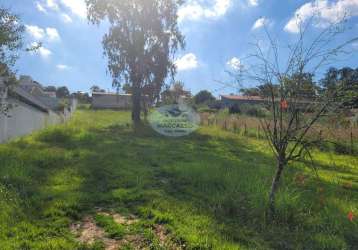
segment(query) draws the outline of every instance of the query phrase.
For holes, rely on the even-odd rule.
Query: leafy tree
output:
[[[278,96],[279,90],[278,85],[276,84],[272,84],[272,86],[269,84],[265,83],[265,84],[258,85],[257,87],[251,88],[241,88],[240,91],[244,96],[254,96],[269,97],[271,94],[271,88],[274,88],[272,89],[273,91],[275,96]]]
[[[295,73],[291,76],[284,79],[286,87],[287,88],[295,89],[294,90],[298,98],[305,100],[313,99],[317,97],[319,88],[318,87],[315,83],[313,79],[314,74],[310,73]]]
[[[260,95],[260,96],[265,97],[270,97],[272,94],[277,97],[279,94],[279,85],[277,84],[269,83],[265,83],[263,84],[258,86],[259,91]]]
[[[208,104],[214,102],[216,99],[210,92],[206,90],[203,90],[199,92],[194,96],[194,100],[195,104]]]
[[[339,100],[342,104],[343,108],[358,108],[358,68],[354,69],[347,67],[341,69],[337,69],[332,67],[326,73],[324,77],[320,82],[323,92],[328,92],[332,93],[337,91],[337,90],[341,89],[339,97]]]
[[[18,51],[22,48],[23,44],[23,37],[24,27],[21,23],[19,17],[11,13],[6,9],[0,7],[0,62],[9,66],[13,66],[15,62],[18,58]]]
[[[131,85],[127,83],[123,85],[122,90],[127,94],[132,94],[132,92]]]
[[[11,105],[7,103],[5,99],[8,94],[8,90],[9,86],[16,84],[17,80],[15,75],[11,69],[11,68],[15,63],[18,58],[18,51],[22,48],[23,42],[23,37],[24,27],[21,23],[19,17],[11,13],[7,10],[0,7],[0,77],[2,77],[5,87],[0,89],[0,115],[8,115]]]
[[[70,92],[67,87],[64,86],[62,87],[57,88],[56,93],[57,98],[68,98],[70,96]]]
[[[243,88],[239,91],[245,96],[260,96],[260,89],[258,88]]]
[[[98,24],[102,21],[108,21],[110,25],[109,32],[104,36],[103,41],[104,50],[108,60],[108,69],[112,76],[114,86],[119,87],[121,82],[128,83],[131,87],[133,96],[132,119],[135,124],[140,123],[141,106],[143,90],[146,86],[150,85],[151,94],[158,98],[165,80],[168,75],[174,76],[176,69],[171,57],[180,47],[184,48],[184,38],[178,29],[177,20],[177,10],[182,1],[172,0],[123,0],[119,1],[107,0],[86,0],[88,11],[88,19],[94,24]]]

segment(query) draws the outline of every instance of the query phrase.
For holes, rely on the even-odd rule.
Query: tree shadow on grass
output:
[[[274,170],[274,161],[272,157],[257,150],[244,138],[229,138],[198,133],[182,138],[171,138],[160,136],[147,127],[135,132],[126,123],[87,131],[70,130],[66,131],[56,130],[38,137],[39,144],[15,143],[13,147],[26,152],[32,172],[31,177],[23,186],[30,196],[38,217],[51,219],[58,218],[67,218],[78,219],[82,214],[90,212],[99,207],[128,209],[137,213],[144,217],[167,223],[190,245],[199,249],[216,248],[226,241],[249,248],[266,249],[296,249],[300,247],[308,249],[311,242],[307,238],[318,233],[311,230],[312,235],[305,233],[311,225],[307,220],[306,209],[302,204],[314,203],[317,198],[312,188],[311,197],[303,194],[306,187],[296,188],[296,200],[287,200],[279,206],[279,214],[284,219],[279,219],[276,224],[268,225],[265,221],[265,214],[268,190]],[[203,231],[202,235],[212,236],[211,242],[204,238],[192,240],[188,235],[193,234],[201,235],[199,231]],[[295,171],[289,170],[284,181],[289,183]],[[335,184],[326,182],[327,188],[335,189]],[[329,224],[325,230],[328,234],[333,230]],[[283,189],[280,200],[288,190]],[[31,157],[31,153],[42,157]],[[333,212],[340,209],[331,207]],[[352,232],[358,232],[355,227]],[[354,237],[349,241],[354,242]]]

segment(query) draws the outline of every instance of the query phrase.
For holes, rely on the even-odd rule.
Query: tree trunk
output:
[[[281,160],[284,158],[279,157],[278,162],[277,170],[274,178],[272,182],[271,190],[269,198],[269,216],[272,219],[275,214],[275,196],[279,185],[280,179],[282,175],[283,170],[285,166],[285,164],[284,160]]]
[[[137,87],[133,86],[132,103],[132,120],[134,124],[135,125],[136,125],[140,124],[141,120],[140,116],[141,114],[141,92],[139,87]]]

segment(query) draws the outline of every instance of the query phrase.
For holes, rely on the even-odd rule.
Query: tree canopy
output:
[[[343,107],[350,108],[358,108],[358,68],[354,69],[346,67],[339,69],[332,67],[326,73],[324,77],[320,82],[323,92],[339,92],[337,100],[341,102]]]
[[[158,98],[164,82],[168,75],[174,76],[176,69],[172,55],[180,48],[184,48],[184,38],[179,29],[177,23],[177,10],[182,1],[172,0],[123,0],[119,1],[107,0],[86,0],[88,11],[88,19],[94,24],[98,24],[104,20],[109,22],[110,26],[108,33],[104,35],[103,42],[104,52],[108,59],[108,68],[113,80],[113,85],[118,87],[123,83],[128,83],[132,88],[133,100],[132,119],[136,122],[140,121],[141,106],[143,91],[143,87],[150,86],[150,94]]]
[[[56,92],[56,96],[59,98],[66,98],[70,96],[70,92],[67,87],[64,86],[62,87],[57,88]]]
[[[216,100],[216,99],[210,92],[206,90],[203,90],[199,92],[194,96],[194,100],[195,104],[207,104],[212,102]]]
[[[21,23],[19,17],[11,13],[6,9],[0,7],[0,62],[9,66],[9,67],[13,65],[18,57],[18,51],[23,45],[23,37],[24,27]]]

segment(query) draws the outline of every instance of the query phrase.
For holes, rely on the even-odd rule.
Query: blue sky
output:
[[[351,28],[344,38],[358,36],[358,0],[317,0],[313,1],[295,0],[187,0],[179,11],[180,27],[186,38],[186,49],[178,52],[176,61],[178,69],[177,79],[184,81],[186,88],[195,93],[204,88],[213,91],[215,95],[231,93],[236,90],[224,87],[216,81],[231,81],[226,71],[245,65],[243,59],[252,49],[250,43],[263,36],[263,23],[267,27],[272,35],[279,40],[281,44],[289,43],[297,38],[297,28],[294,19],[298,13],[305,18],[309,18],[313,11],[319,8],[320,12],[319,23],[325,24],[341,14],[348,12],[352,17],[348,20]],[[37,53],[31,53],[23,52],[15,68],[19,74],[28,74],[44,85],[67,86],[73,91],[88,91],[91,86],[95,84],[107,90],[112,90],[111,79],[106,70],[106,58],[103,57],[101,41],[106,30],[105,26],[94,26],[87,23],[85,5],[83,0],[0,0],[0,4],[20,15],[26,27],[25,45],[42,42],[43,46]],[[345,65],[358,68],[357,52],[345,58],[344,62],[338,62],[335,66],[339,67]],[[312,33],[318,32],[324,24],[312,28]],[[351,49],[358,50],[358,44],[352,44]],[[244,86],[251,86],[255,83],[245,82]]]

